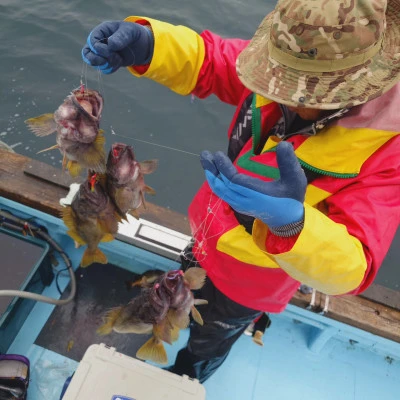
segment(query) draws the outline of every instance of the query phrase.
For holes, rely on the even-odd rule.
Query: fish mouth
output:
[[[111,151],[112,157],[114,161],[119,161],[124,153],[128,152],[129,157],[133,160],[134,160],[134,155],[133,148],[123,143],[113,143],[111,147]]]
[[[82,113],[84,113],[94,120],[98,120],[100,119],[103,108],[104,101],[103,98],[99,92],[95,90],[82,87],[72,91],[72,95],[71,97],[74,104],[79,108]]]
[[[166,278],[170,280],[178,279],[184,275],[184,272],[181,270],[173,270],[171,271],[170,271],[166,274]]]

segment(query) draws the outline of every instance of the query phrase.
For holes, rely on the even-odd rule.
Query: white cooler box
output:
[[[131,357],[126,356],[103,344],[96,344],[89,347],[79,365],[62,399],[67,400],[193,400],[206,400],[205,388],[196,379],[192,379],[185,375],[181,376],[177,375]]]

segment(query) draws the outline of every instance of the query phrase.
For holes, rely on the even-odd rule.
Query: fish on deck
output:
[[[81,174],[82,169],[86,168],[98,172],[104,172],[105,168],[104,131],[99,129],[99,125],[104,102],[100,93],[95,90],[89,89],[81,85],[81,87],[72,91],[70,95],[66,97],[64,101],[53,114],[51,113],[28,119],[25,122],[31,131],[37,136],[42,137],[57,132],[56,139],[57,144],[40,152],[55,149],[59,149],[63,156],[63,168],[67,169],[71,176],[75,177]]]
[[[105,335],[112,332],[125,333],[148,334],[152,332],[153,336],[137,351],[136,356],[141,359],[153,361],[160,364],[164,364],[168,362],[163,342],[171,344],[178,339],[180,330],[188,327],[190,320],[190,314],[197,323],[203,326],[203,320],[195,305],[207,304],[207,300],[195,299],[192,292],[201,288],[204,284],[206,276],[206,271],[197,267],[192,267],[185,272],[178,270],[169,271],[158,277],[152,287],[145,287],[138,296],[134,298],[126,305],[111,309],[105,316],[105,322],[97,330],[98,334]]]

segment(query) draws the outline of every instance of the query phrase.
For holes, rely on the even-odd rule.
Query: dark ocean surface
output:
[[[213,151],[226,150],[226,133],[234,109],[213,96],[204,100],[192,100],[190,96],[182,97],[155,83],[145,79],[137,79],[124,69],[112,75],[102,75],[82,62],[80,53],[88,34],[94,26],[106,20],[121,20],[130,15],[141,15],[188,26],[198,32],[209,29],[225,37],[250,38],[265,15],[274,8],[275,1],[213,0],[198,1],[182,0],[112,1],[96,0],[1,0],[0,5],[0,106],[0,140],[11,146],[16,152],[61,168],[61,156],[58,150],[37,154],[37,152],[55,144],[55,135],[37,139],[25,126],[24,120],[45,113],[54,112],[71,90],[79,86],[81,79],[87,86],[100,91],[106,100],[101,125],[106,133],[107,151],[112,143],[118,141],[133,145],[138,160],[159,159],[159,169],[154,173],[146,177],[146,183],[154,188],[157,195],[148,199],[153,203],[185,214],[191,199],[205,178],[199,162],[199,153],[205,149]],[[376,281],[392,289],[399,290],[400,271],[400,239],[398,235]]]
[[[136,79],[124,67],[112,75],[103,75],[82,62],[81,50],[91,29],[105,20],[121,20],[130,15],[141,15],[188,26],[199,32],[210,29],[225,37],[250,38],[265,14],[274,7],[259,0],[250,2],[225,0],[201,1],[175,0],[169,3],[162,0],[136,1],[123,0],[110,2],[99,0],[1,0],[0,5],[1,40],[0,45],[0,102],[1,106],[0,123],[0,139],[19,153],[55,166],[61,166],[61,156],[58,150],[36,153],[55,144],[55,135],[37,139],[25,126],[24,119],[55,111],[72,89],[78,87],[82,79],[87,86],[100,91],[105,101],[101,127],[105,130],[107,151],[113,142],[121,141],[134,146],[137,160],[159,159],[159,169],[154,173],[146,177],[146,182],[156,190],[157,195],[148,199],[154,203],[185,214],[192,196],[205,178],[199,160],[199,153],[205,149],[213,151],[226,149],[227,142],[226,133],[234,109],[213,96],[205,100],[192,100],[190,96],[180,96],[160,85],[146,79]]]

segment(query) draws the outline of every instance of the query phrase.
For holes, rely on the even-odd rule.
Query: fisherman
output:
[[[282,312],[301,283],[329,295],[358,294],[364,291],[374,279],[399,225],[400,215],[400,138],[399,134],[400,68],[400,0],[358,0],[354,2],[315,0],[278,0],[276,7],[261,23],[251,41],[223,38],[207,30],[199,34],[184,26],[176,26],[150,18],[130,16],[123,21],[103,22],[92,30],[82,51],[84,61],[108,75],[125,66],[135,77],[146,77],[167,86],[176,93],[204,98],[214,93],[223,102],[237,106],[230,129],[227,153],[202,151],[201,160],[207,180],[200,188],[189,207],[189,216],[194,242],[183,259],[184,269],[195,262],[207,271],[208,280],[198,296],[209,301],[209,305],[199,307],[205,326],[193,324],[187,346],[178,353],[172,372],[189,375],[204,382],[225,360],[232,346],[249,324],[263,312],[272,313]]]

